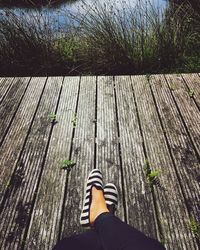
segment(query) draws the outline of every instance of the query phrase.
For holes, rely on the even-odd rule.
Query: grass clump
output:
[[[77,117],[75,113],[74,116],[72,120],[71,121],[73,125],[73,127],[76,127],[77,123]]]
[[[62,169],[70,171],[76,164],[74,161],[65,159],[66,160],[63,160],[62,165],[61,169],[62,167]]]
[[[79,17],[80,27],[82,44],[80,52],[80,58],[84,65],[84,71],[91,71],[96,74],[145,74],[180,71],[195,71],[200,69],[200,61],[199,57],[200,53],[200,18],[199,13],[194,12],[191,6],[185,3],[178,7],[169,7],[166,11],[161,14],[157,12],[155,8],[149,4],[148,8],[142,5],[140,0],[133,11],[132,7],[127,6],[121,11],[111,5],[99,6],[92,7],[86,17]]]
[[[57,123],[56,116],[57,115],[53,112],[49,114],[49,118],[52,124],[53,122],[53,124]]]
[[[200,225],[198,221],[197,221],[193,218],[191,218],[190,221],[190,227],[192,232],[195,236],[196,238],[200,239]]]
[[[68,73],[74,63],[69,58],[66,63],[59,50],[55,48],[55,35],[52,28],[52,24],[48,18],[39,14],[31,14],[26,15],[23,11],[19,16],[13,11],[2,11],[0,14],[0,63],[1,75],[59,75],[64,72]]]
[[[188,94],[190,98],[194,97],[195,93],[193,90],[189,90],[188,93]]]
[[[145,165],[144,169],[147,180],[151,187],[155,185],[159,185],[159,181],[158,178],[160,174],[160,171],[158,170],[152,170],[150,166],[150,163],[148,159],[147,160],[146,158],[144,163]]]
[[[31,19],[29,15],[17,15],[13,12],[7,11],[1,13],[0,24],[0,59],[1,75],[68,75],[91,74],[144,74],[149,75],[153,73],[192,72],[198,72],[200,69],[200,14],[197,8],[193,8],[191,4],[187,1],[180,5],[174,5],[170,4],[165,10],[160,11],[154,6],[150,2],[146,5],[139,1],[134,8],[123,2],[123,8],[119,9],[116,5],[109,4],[105,5],[97,4],[91,5],[83,4],[83,14],[74,15],[65,13],[67,17],[64,25],[60,24],[60,31],[55,31],[55,24],[58,20],[51,21],[51,14],[44,17],[34,15]]]

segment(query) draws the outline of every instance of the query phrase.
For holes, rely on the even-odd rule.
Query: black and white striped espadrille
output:
[[[117,189],[115,185],[111,183],[109,183],[104,186],[104,195],[106,203],[108,208],[111,213],[115,213],[116,209],[117,209],[118,201],[118,193]]]
[[[86,185],[85,190],[85,194],[84,199],[83,206],[80,218],[80,224],[84,227],[90,227],[90,208],[92,197],[92,192],[91,194],[92,188],[94,185],[97,189],[101,189],[103,192],[103,187],[102,174],[100,170],[96,169],[93,169],[89,174]]]

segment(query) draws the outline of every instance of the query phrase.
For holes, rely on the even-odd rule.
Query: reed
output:
[[[170,7],[162,13],[149,4],[148,8],[140,2],[132,9],[126,5],[122,11],[111,5],[105,5],[91,6],[90,10],[86,16],[75,17],[80,25],[79,28],[80,31],[77,36],[81,38],[82,47],[80,45],[79,59],[85,66],[82,71],[91,72],[97,74],[138,74],[185,71],[198,71],[200,68],[199,53],[200,39],[200,17],[198,12],[197,14],[187,2],[177,7]]]
[[[40,12],[36,15],[17,14],[11,11],[7,11],[1,12],[0,21],[0,75],[67,75],[90,74],[141,74],[183,72],[198,72],[200,68],[200,15],[187,1],[177,6],[170,6],[163,12],[150,5],[143,5],[140,0],[134,8],[124,4],[124,8],[120,9],[112,5],[83,5],[84,10],[82,14],[76,15],[65,13],[66,17],[66,24],[64,29],[60,27],[61,32],[55,31],[55,23],[58,20],[52,20],[51,15],[42,16]]]

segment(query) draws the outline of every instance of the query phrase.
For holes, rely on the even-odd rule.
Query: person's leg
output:
[[[68,238],[65,238],[60,241],[54,246],[53,250],[94,250],[103,250],[98,236],[95,230],[90,230],[78,235],[74,235]]]
[[[104,250],[159,250],[163,250],[165,249],[163,245],[156,240],[153,239],[146,236],[141,232],[123,222],[118,218],[112,214],[110,213],[102,213],[102,214],[98,216],[94,223],[95,230],[96,230],[100,238],[102,246],[103,246]]]
[[[105,201],[102,190],[97,190],[94,186],[92,192],[92,199],[90,211],[90,224],[93,225],[100,238],[102,246],[103,246],[104,250],[162,250],[166,249],[157,241],[146,236],[141,232],[123,222],[108,211],[105,204]]]

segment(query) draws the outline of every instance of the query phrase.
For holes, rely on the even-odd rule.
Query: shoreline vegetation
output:
[[[75,15],[66,12],[66,23],[60,23],[49,15],[44,16],[39,11],[37,15],[27,14],[22,12],[18,16],[14,11],[7,9],[0,12],[0,76],[28,76],[57,75],[78,75],[82,74],[109,75],[138,74],[168,73],[189,72],[200,72],[200,14],[197,8],[193,8],[189,1],[185,1],[179,5],[169,5],[162,13],[157,9],[151,5],[142,5],[140,0],[134,8],[127,5],[121,10],[111,4],[107,5],[82,5],[85,10],[84,14]],[[58,28],[56,33],[54,28],[56,23]]]

